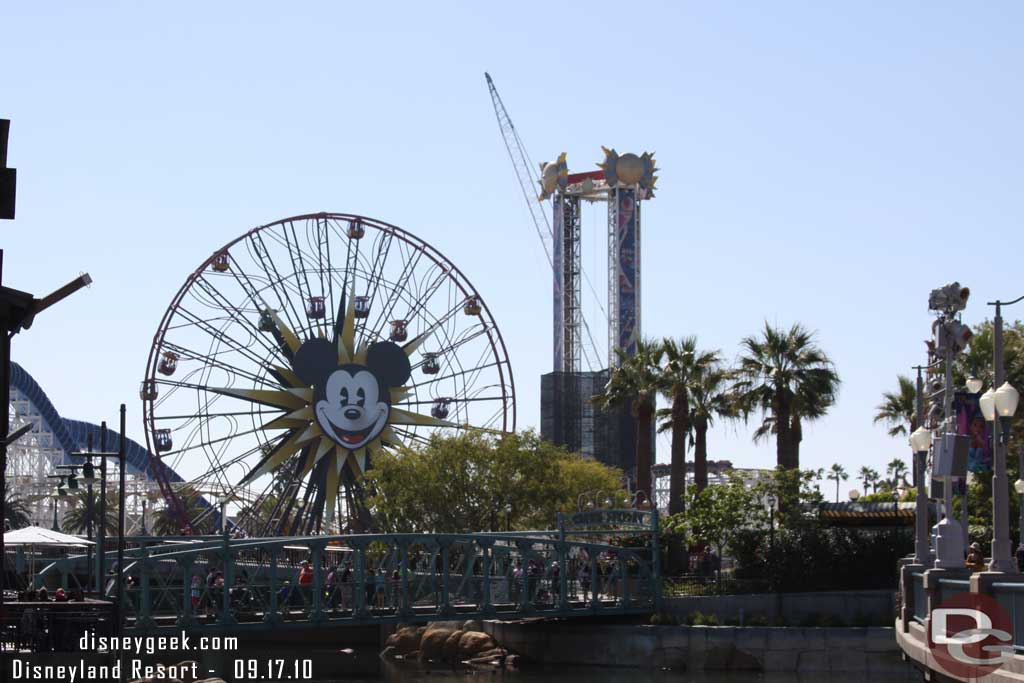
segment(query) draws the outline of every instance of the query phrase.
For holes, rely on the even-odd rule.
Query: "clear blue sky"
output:
[[[542,255],[496,127],[482,72],[490,71],[535,162],[567,152],[571,170],[591,170],[603,144],[624,151],[655,150],[662,171],[658,196],[644,208],[643,332],[656,336],[693,334],[732,358],[740,338],[769,322],[814,327],[844,380],[839,402],[827,417],[807,430],[801,458],[806,466],[883,466],[909,449],[870,422],[881,392],[924,357],[928,289],[957,278],[975,292],[964,319],[975,323],[989,314],[984,301],[1024,293],[1019,273],[1024,143],[1021,132],[1024,7],[1017,3],[645,3],[629,9],[621,3],[410,3],[381,10],[368,3],[5,3],[0,10],[4,65],[0,72],[0,117],[13,119],[9,161],[19,172],[18,221],[1,224],[5,284],[41,294],[88,270],[96,284],[46,314],[15,340],[14,358],[34,374],[66,417],[115,421],[119,402],[128,402],[131,433],[142,436],[137,389],[158,321],[184,277],[218,247],[252,226],[299,213],[322,210],[361,213],[401,225],[433,243],[467,274],[492,308],[509,346],[523,427],[539,424],[539,375],[550,370],[550,295]],[[748,427],[718,427],[710,437],[710,456],[745,466],[771,466],[775,446],[750,444]],[[600,275],[604,266],[596,209],[589,220],[584,266]]]

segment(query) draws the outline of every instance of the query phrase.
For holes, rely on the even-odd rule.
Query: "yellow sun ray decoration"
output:
[[[414,393],[404,385],[411,373],[410,358],[432,332],[432,328],[402,346],[389,341],[355,347],[355,291],[349,296],[343,320],[333,342],[320,334],[302,341],[277,314],[267,309],[274,324],[274,335],[291,361],[291,367],[267,364],[268,376],[277,381],[277,389],[210,388],[215,393],[286,411],[262,424],[263,431],[283,430],[276,443],[239,485],[278,470],[293,460],[297,462],[301,479],[311,478],[323,461],[323,509],[328,520],[332,519],[346,464],[354,478],[361,477],[374,456],[385,448],[395,449],[404,445],[391,425],[457,427],[454,423],[396,406]]]

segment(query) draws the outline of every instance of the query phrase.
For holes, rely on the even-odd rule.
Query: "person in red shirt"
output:
[[[308,560],[304,560],[301,564],[301,567],[298,578],[298,584],[301,586],[310,586],[313,584],[314,574],[313,570]]]

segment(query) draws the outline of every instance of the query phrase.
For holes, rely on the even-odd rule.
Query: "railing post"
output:
[[[191,625],[194,621],[194,615],[191,598],[191,586],[194,569],[194,557],[178,559],[178,564],[182,567],[183,575],[183,599],[181,616],[177,622],[179,626],[186,626]]]
[[[567,552],[566,545],[564,541],[564,533],[561,533],[562,539],[557,546],[559,573],[559,609],[565,612],[568,608],[568,571]]]
[[[477,539],[482,551],[482,605],[479,606],[479,611],[485,615],[490,615],[494,613],[494,608],[492,602],[491,571],[492,565],[492,550],[494,543],[494,539],[490,538]]]
[[[223,541],[223,549],[222,554],[223,558],[224,580],[224,584],[222,590],[222,612],[219,624],[233,624],[237,622],[231,611],[231,588],[234,582],[234,564],[231,552],[230,541],[229,537],[225,535]]]
[[[630,604],[629,573],[629,568],[628,561],[620,555],[619,564],[619,571],[620,577],[619,581],[621,594],[620,598],[623,611],[628,611]]]
[[[356,618],[366,618],[368,614],[367,608],[365,602],[366,598],[365,551],[367,542],[363,539],[353,539],[349,542],[355,551],[355,574],[353,583],[355,591],[353,617]]]
[[[407,539],[403,538],[398,541],[400,568],[400,587],[399,612],[403,618],[412,616],[413,610],[411,609],[409,597],[408,566],[409,559],[408,555],[409,545]]]
[[[280,621],[282,617],[279,611],[279,605],[278,592],[279,592],[277,571],[278,567],[278,547],[273,547],[270,551],[269,599],[270,603],[269,611],[264,616],[264,622],[269,623],[274,623]]]
[[[522,568],[521,587],[520,611],[524,613],[529,613],[533,611],[532,604],[533,597],[530,593],[530,556],[533,544],[529,540],[519,539],[516,542],[516,546],[520,553],[520,563]]]
[[[139,560],[140,590],[139,608],[136,617],[136,628],[148,628],[151,624],[151,600],[149,580],[149,549],[143,548],[143,557]]]
[[[658,509],[656,507],[651,511],[652,517],[651,544],[652,552],[653,596],[655,611],[660,612],[662,607],[663,593],[663,584],[661,575],[660,550],[659,540],[660,534],[660,522]]]
[[[450,556],[449,551],[451,539],[447,537],[443,537],[439,539],[442,562],[441,591],[441,603],[439,606],[439,613],[444,616],[450,615],[452,611],[449,592],[450,562]]]
[[[323,582],[322,559],[323,546],[320,542],[312,546],[311,553],[314,573],[313,582],[312,611],[310,617],[311,621],[317,622],[322,620],[324,616],[322,607],[323,589]]]

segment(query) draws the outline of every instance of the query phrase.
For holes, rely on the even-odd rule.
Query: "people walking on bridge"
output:
[[[513,602],[518,604],[520,601],[522,589],[523,570],[522,565],[520,560],[516,560],[512,576],[512,589],[511,593],[513,598]]]
[[[333,610],[336,608],[338,599],[338,570],[337,566],[331,566],[327,575],[326,580],[325,596],[328,607]]]
[[[298,585],[304,587],[313,586],[314,571],[308,560],[303,560],[299,571],[298,580]]]
[[[199,609],[202,595],[202,580],[198,574],[192,574],[190,589],[191,605],[193,614],[197,613]]]
[[[391,574],[390,581],[390,607],[396,608],[400,602],[399,597],[401,586],[400,574],[398,569],[394,569]]]
[[[205,581],[206,587],[206,594],[204,608],[204,612],[207,616],[211,616],[215,613],[214,597],[214,593],[216,582],[216,568],[211,564],[208,569]]]
[[[365,585],[366,607],[372,609],[374,605],[374,601],[376,589],[376,573],[372,566],[368,568],[366,574]]]
[[[582,596],[584,602],[589,602],[589,594],[591,586],[591,569],[589,561],[585,561],[579,569],[579,580]]]
[[[340,577],[341,589],[341,606],[342,610],[346,610],[351,609],[353,605],[352,584],[352,563],[349,559],[346,563]]]
[[[374,586],[375,584],[375,600],[377,608],[384,608],[385,606],[387,576],[386,569],[381,566],[375,577]]]

